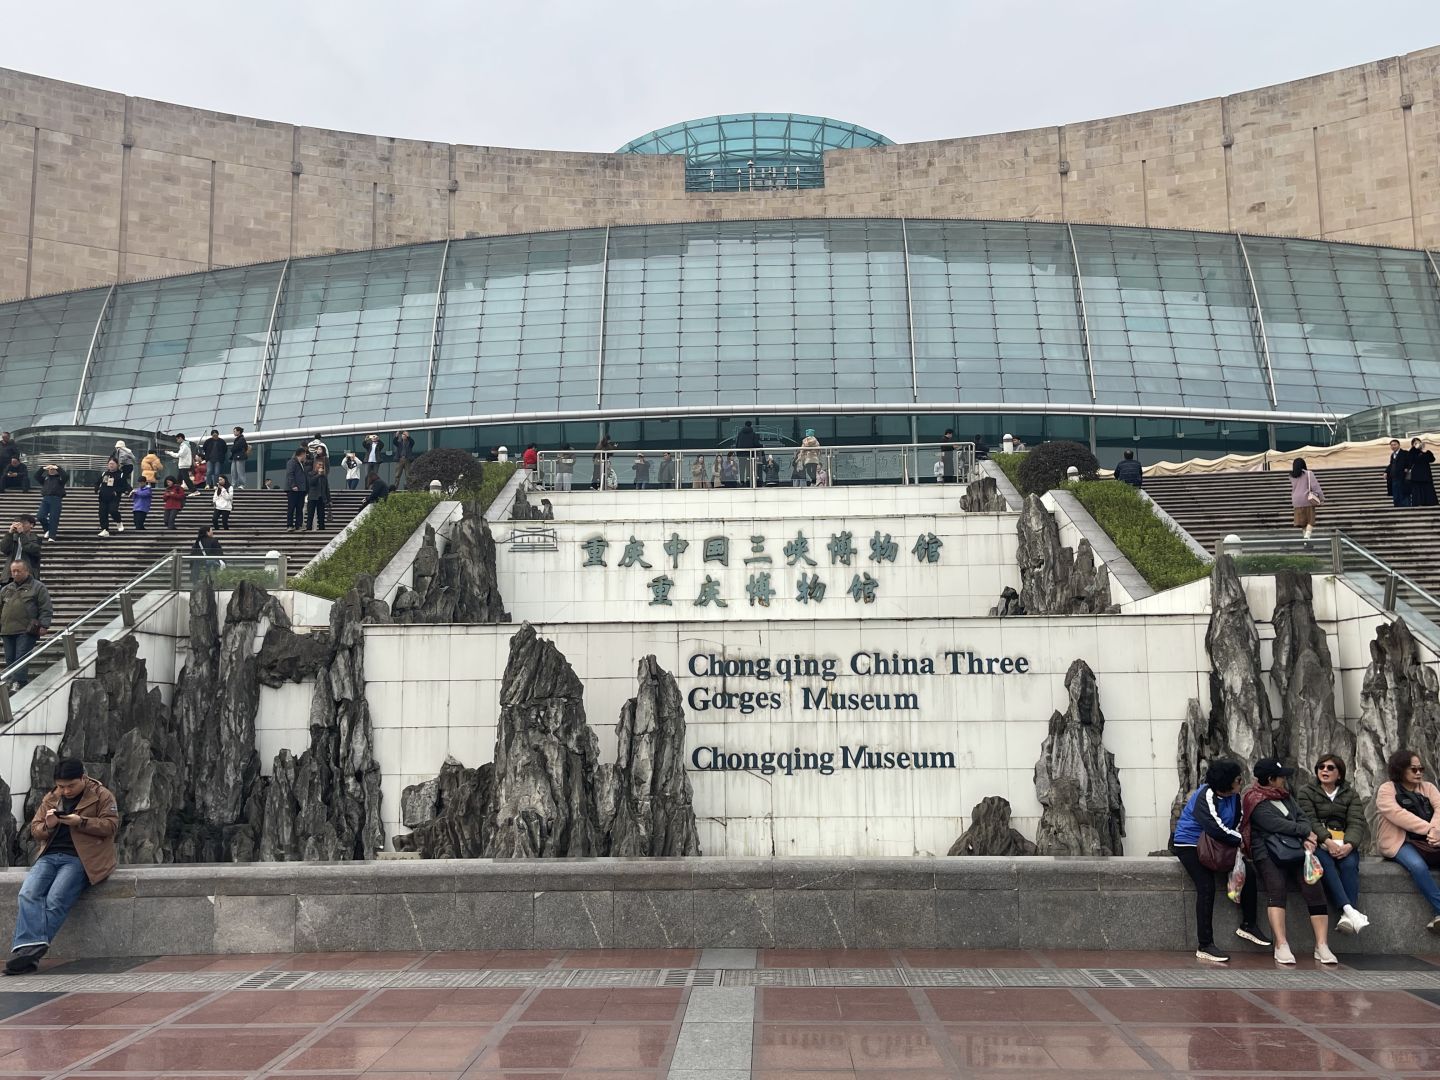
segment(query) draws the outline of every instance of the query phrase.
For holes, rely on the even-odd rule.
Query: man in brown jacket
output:
[[[83,762],[69,758],[57,762],[54,788],[46,794],[29,827],[39,846],[39,852],[20,889],[17,924],[5,975],[32,974],[86,886],[104,881],[116,868],[115,836],[120,822],[115,796],[96,780],[85,775]]]

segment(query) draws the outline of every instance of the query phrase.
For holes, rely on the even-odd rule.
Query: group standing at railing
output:
[[[1432,467],[1435,461],[1434,452],[1424,447],[1422,439],[1412,438],[1408,449],[1403,449],[1398,439],[1390,439],[1390,454],[1385,470],[1386,486],[1395,507],[1420,506],[1437,506],[1437,496]]]
[[[1287,938],[1285,909],[1288,891],[1297,888],[1306,906],[1315,939],[1314,959],[1325,965],[1338,963],[1329,945],[1330,915],[1338,912],[1335,930],[1357,935],[1372,921],[1360,911],[1360,852],[1369,839],[1368,810],[1373,802],[1348,783],[1346,762],[1329,752],[1317,758],[1311,778],[1292,793],[1289,782],[1296,770],[1271,757],[1256,761],[1253,783],[1242,791],[1242,765],[1224,758],[1210,762],[1202,784],[1191,794],[1177,822],[1171,846],[1196,886],[1197,958],[1220,963],[1230,958],[1214,941],[1213,910],[1217,880],[1224,880],[1228,897],[1240,907],[1239,938],[1273,949],[1275,961],[1288,966],[1296,962]],[[1387,759],[1387,779],[1373,796],[1376,850],[1405,869],[1432,911],[1426,929],[1440,935],[1440,887],[1431,871],[1440,868],[1440,791],[1425,779],[1425,767],[1417,752],[1402,748]],[[1269,933],[1257,923],[1258,879],[1265,887]]]

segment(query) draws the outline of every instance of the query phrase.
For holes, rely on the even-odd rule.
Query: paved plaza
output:
[[[1440,1077],[1440,961],[1408,956],[1351,956],[1337,969],[1277,969],[1267,955],[1237,953],[1230,968],[1201,967],[1186,954],[944,950],[638,950],[181,956],[45,963],[37,975],[0,983],[0,1077],[259,1077],[585,1080],[922,1078],[1051,1075],[1268,1077],[1333,1076]]]

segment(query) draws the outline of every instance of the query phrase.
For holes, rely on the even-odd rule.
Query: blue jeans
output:
[[[1394,507],[1405,507],[1410,505],[1410,492],[1408,483],[1404,478],[1390,480],[1390,492]]]
[[[1393,859],[1408,871],[1415,883],[1417,889],[1428,902],[1436,915],[1440,915],[1440,885],[1436,881],[1422,855],[1408,842],[1408,841],[1403,844]]]
[[[232,488],[244,487],[247,482],[246,469],[247,459],[241,458],[232,458],[230,464],[230,481]]]
[[[51,495],[46,495],[41,498],[40,505],[37,515],[38,523],[43,531],[58,539],[59,535],[59,525],[63,500],[63,496]]]
[[[1347,905],[1358,907],[1359,853],[1355,850],[1338,861],[1322,847],[1317,847],[1316,854],[1324,870],[1322,881],[1327,896],[1333,908],[1338,911]]]
[[[37,642],[37,636],[27,633],[3,635],[3,647],[6,668],[10,668],[33,650]],[[12,684],[17,690],[28,683],[30,675],[28,668],[22,668],[16,675]]]
[[[36,861],[27,874],[18,896],[18,918],[11,949],[29,945],[50,944],[89,882],[82,863],[76,855],[47,852]]]

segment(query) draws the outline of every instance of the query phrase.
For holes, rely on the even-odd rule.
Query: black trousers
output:
[[[1213,915],[1217,881],[1223,881],[1227,875],[1219,871],[1212,871],[1200,863],[1197,848],[1193,846],[1177,846],[1175,850],[1179,860],[1190,876],[1196,888],[1196,923],[1199,948],[1207,948],[1214,944]],[[1257,917],[1257,889],[1255,865],[1247,861],[1247,874],[1240,901],[1241,924],[1247,926],[1254,925]]]
[[[145,531],[145,523],[148,515],[148,511],[132,510],[132,517],[134,526],[137,531]]]
[[[299,528],[303,526],[304,520],[305,493],[301,491],[287,491],[287,528]]]
[[[225,510],[212,510],[212,528],[216,528],[228,530],[230,527],[230,517],[231,511]]]
[[[178,518],[181,512],[181,508],[165,508],[163,512],[164,514],[164,527],[167,529],[175,529],[177,524]]]
[[[326,514],[328,507],[328,501],[320,500],[311,500],[306,504],[305,521],[305,528],[310,529],[318,514],[318,527],[323,530],[326,525]]]
[[[103,493],[98,500],[99,520],[100,529],[108,529],[111,521],[121,523],[121,518],[119,510],[120,500],[118,496],[107,497]]]
[[[1256,864],[1266,889],[1268,907],[1285,909],[1289,884],[1294,883],[1298,888],[1311,916],[1328,914],[1327,902],[1320,882],[1307,884],[1303,877],[1303,863],[1296,863],[1283,867],[1275,863],[1273,859],[1265,859]]]

